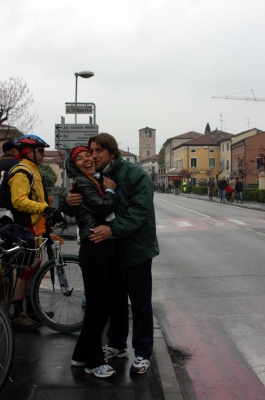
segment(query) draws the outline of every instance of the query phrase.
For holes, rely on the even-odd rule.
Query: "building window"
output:
[[[224,151],[224,144],[222,144],[222,151]]]
[[[209,158],[209,167],[215,168],[215,158]]]
[[[229,167],[229,160],[227,160],[227,164],[226,168],[228,171]]]
[[[191,158],[191,167],[197,167],[197,158]]]
[[[196,151],[196,149],[192,149],[191,152],[195,153]]]
[[[261,157],[257,157],[256,160],[256,170],[260,170],[261,169],[263,165],[262,166],[263,162],[262,164],[262,158]]]
[[[210,153],[214,153],[215,150],[211,149],[209,151]]]
[[[152,137],[152,132],[150,131],[145,131],[145,137]]]
[[[126,160],[130,162],[130,158],[127,157]]]
[[[229,143],[227,143],[227,151],[229,151]]]
[[[150,153],[148,149],[147,153],[148,157],[150,154],[148,153]]]

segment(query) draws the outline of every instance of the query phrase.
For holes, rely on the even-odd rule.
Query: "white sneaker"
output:
[[[102,378],[107,378],[112,376],[116,374],[116,371],[111,367],[107,364],[105,364],[98,367],[91,369],[85,368],[85,372],[89,374],[93,374],[97,377]]]
[[[103,347],[104,357],[105,361],[106,361],[111,358],[122,358],[127,357],[129,356],[129,352],[127,348],[123,349],[117,349],[110,347],[107,345]]]
[[[140,374],[146,373],[147,369],[150,367],[150,363],[149,360],[145,359],[142,357],[137,356],[134,361],[130,369],[130,372]]]
[[[71,362],[70,362],[72,366],[77,367],[81,367],[86,365],[86,364],[85,360],[84,362],[80,361],[76,361],[72,359],[71,358]]]

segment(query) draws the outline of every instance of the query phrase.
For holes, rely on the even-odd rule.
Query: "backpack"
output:
[[[13,247],[18,243],[21,245],[21,251],[13,255],[4,255],[4,261],[8,262],[15,259],[18,266],[19,265],[31,265],[34,260],[35,252],[29,249],[35,249],[35,240],[34,236],[26,227],[16,224],[8,224],[1,228],[0,229],[0,238],[5,242],[0,245],[5,249],[9,249]],[[19,242],[18,238],[22,240],[24,242]]]
[[[30,186],[32,191],[35,190],[31,187],[34,185],[35,179],[33,174],[29,167],[26,164],[20,163],[14,166],[7,172],[2,170],[0,174],[0,207],[1,211],[0,216],[0,224],[5,225],[5,216],[12,219],[14,223],[21,224],[29,224],[31,220],[30,215],[24,212],[20,212],[13,207],[11,200],[11,196],[10,187],[8,184],[9,179],[11,179],[16,173],[20,172],[26,175],[29,180]],[[29,198],[31,199],[32,196],[30,192]],[[20,166],[27,168],[20,168]],[[15,169],[16,167],[16,171],[12,171]],[[11,222],[9,219],[9,223]]]

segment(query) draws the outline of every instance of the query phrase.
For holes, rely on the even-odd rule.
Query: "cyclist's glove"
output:
[[[49,206],[45,208],[43,213],[45,217],[46,216],[47,216],[51,219],[53,224],[55,224],[61,222],[67,227],[67,221],[63,218],[61,214],[57,208],[51,207],[49,207]]]

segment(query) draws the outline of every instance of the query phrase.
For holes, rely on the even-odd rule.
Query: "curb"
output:
[[[183,398],[178,381],[177,380],[175,372],[165,341],[163,334],[157,319],[153,315],[154,323],[154,351],[162,386],[165,398],[165,400],[183,400]]]

